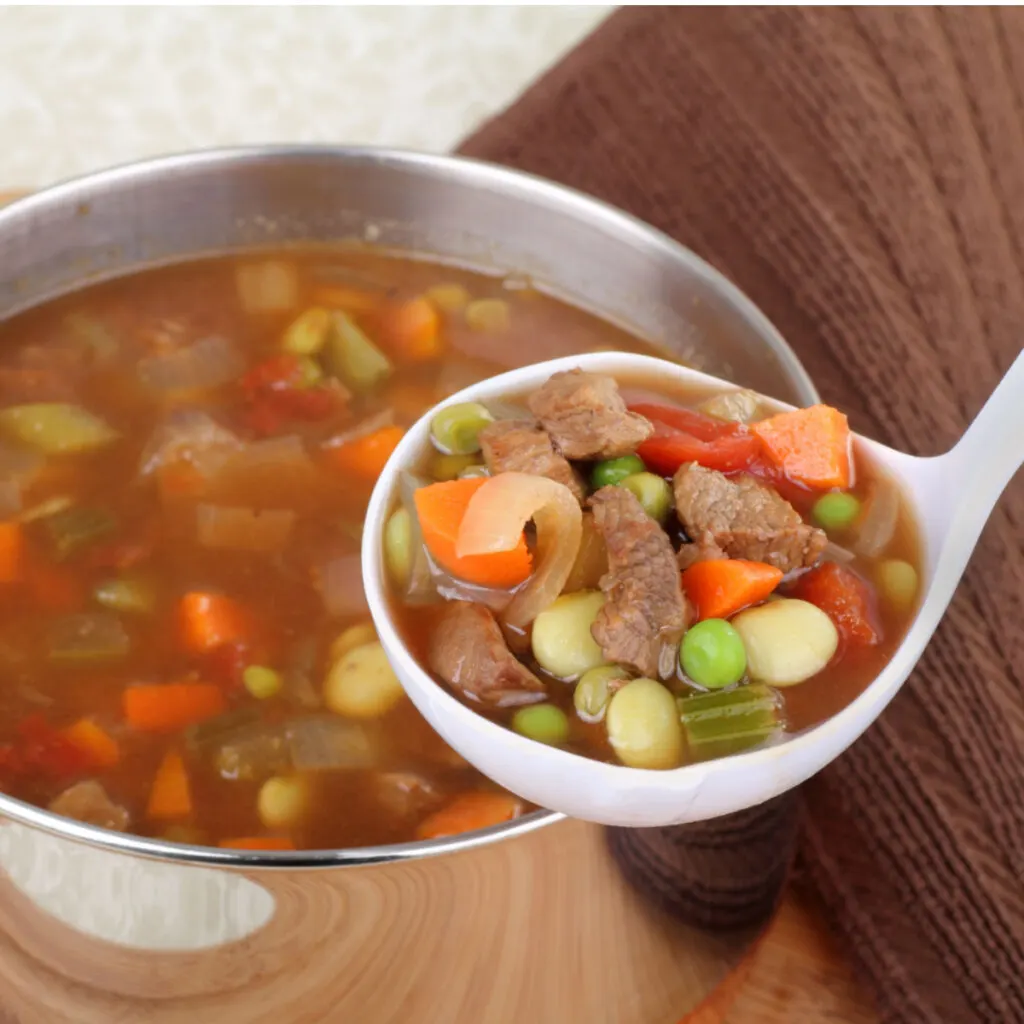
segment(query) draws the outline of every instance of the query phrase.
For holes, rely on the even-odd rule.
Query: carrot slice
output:
[[[120,761],[120,750],[117,741],[91,719],[83,718],[62,730],[63,735],[89,758],[91,764],[98,769],[106,769],[114,766]]]
[[[188,652],[195,654],[207,653],[225,644],[238,642],[247,638],[251,632],[251,622],[246,612],[235,601],[221,594],[201,592],[189,592],[182,597],[180,605],[180,625],[183,645]]]
[[[521,816],[523,812],[522,802],[510,794],[487,792],[467,792],[453,799],[448,805],[426,818],[417,829],[417,839],[435,839],[477,830],[512,820]]]
[[[818,405],[783,413],[750,425],[750,429],[761,441],[769,457],[790,479],[815,489],[848,488],[851,481],[851,436],[846,415],[828,406]]]
[[[145,732],[172,732],[223,713],[227,706],[221,687],[214,684],[198,682],[181,682],[168,684],[136,684],[125,688],[122,697],[123,713],[128,724],[134,729]]]
[[[382,311],[379,320],[379,336],[382,345],[409,362],[422,362],[437,358],[441,351],[440,316],[433,304],[426,298],[421,296],[389,307]]]
[[[687,596],[697,609],[698,619],[727,618],[744,608],[762,601],[771,594],[783,577],[782,570],[764,563],[735,559],[721,559],[698,562],[682,573],[682,583]]]
[[[388,459],[406,432],[400,426],[386,426],[337,446],[325,448],[325,452],[332,465],[346,473],[365,481],[374,482],[380,475]]]
[[[147,806],[147,816],[156,819],[170,819],[186,817],[192,812],[192,803],[188,776],[182,756],[175,750],[169,750],[157,770],[151,789]]]
[[[415,505],[423,539],[431,555],[440,566],[455,577],[478,585],[497,588],[509,588],[522,582],[531,574],[532,562],[524,536],[513,550],[459,557],[456,552],[456,543],[460,527],[470,501],[479,488],[488,482],[488,478],[470,478],[432,484],[414,491]]]
[[[11,583],[19,581],[22,577],[23,567],[24,540],[21,524],[14,522],[0,522],[0,583]]]
[[[285,837],[243,837],[221,840],[218,844],[220,848],[263,851],[294,851],[296,847],[292,841]]]

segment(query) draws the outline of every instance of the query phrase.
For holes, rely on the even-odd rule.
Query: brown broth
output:
[[[319,251],[274,256],[297,266],[301,288],[293,308],[284,313],[250,315],[241,307],[235,283],[236,258],[203,260],[139,273],[60,298],[0,324],[0,407],[61,397],[100,415],[121,434],[119,441],[93,454],[53,457],[21,497],[24,509],[61,496],[105,507],[118,518],[116,541],[149,543],[140,567],[154,580],[160,599],[151,615],[120,616],[133,644],[127,657],[98,666],[56,667],[47,658],[48,628],[60,616],[99,610],[90,595],[97,583],[118,573],[92,563],[88,552],[60,564],[50,556],[37,525],[26,525],[25,578],[0,585],[0,787],[13,796],[44,806],[78,778],[94,778],[131,814],[130,830],[145,835],[179,836],[213,844],[236,837],[284,835],[300,848],[344,847],[412,840],[425,813],[395,814],[377,796],[378,771],[412,771],[424,776],[446,801],[465,791],[490,788],[488,783],[451,753],[406,700],[368,728],[375,736],[376,764],[365,770],[318,773],[310,810],[290,829],[269,829],[257,816],[258,782],[222,779],[205,759],[190,755],[183,729],[164,735],[134,732],[123,721],[122,695],[126,685],[210,677],[209,661],[181,649],[176,602],[189,589],[219,590],[247,608],[263,626],[256,643],[275,653],[259,656],[271,662],[298,640],[316,643],[315,690],[321,690],[331,641],[347,626],[369,617],[330,617],[309,573],[325,551],[354,554],[371,486],[321,473],[311,487],[283,487],[273,476],[240,486],[219,482],[203,500],[296,510],[298,523],[286,551],[270,556],[204,548],[195,537],[195,499],[162,500],[152,480],[139,480],[139,464],[148,439],[174,403],[206,410],[244,435],[241,395],[235,382],[207,392],[160,399],[138,381],[137,359],[167,346],[216,334],[236,344],[250,368],[278,352],[282,332],[298,312],[324,299],[323,286],[356,290],[381,308],[443,282],[461,285],[472,298],[501,298],[511,306],[511,328],[490,335],[469,329],[458,314],[443,315],[443,358],[418,364],[395,360],[394,376],[369,398],[355,399],[332,429],[347,428],[389,407],[397,424],[408,427],[431,404],[469,383],[519,364],[603,347],[651,353],[653,348],[607,324],[529,289],[507,289],[501,281],[436,265],[371,254]],[[112,768],[52,776],[38,771],[15,770],[2,758],[19,740],[19,724],[36,714],[58,730],[84,717],[98,723],[120,746],[120,762]],[[150,819],[145,809],[157,766],[171,748],[185,753],[194,812],[171,821]],[[109,334],[117,348],[109,362],[82,370],[70,365],[83,348],[69,318],[82,318]],[[260,703],[238,688],[227,690],[230,707],[253,707],[268,723],[299,714],[276,698]],[[280,433],[298,433],[314,451],[323,437],[316,424],[295,423]],[[377,311],[357,313],[356,318],[372,335]]]

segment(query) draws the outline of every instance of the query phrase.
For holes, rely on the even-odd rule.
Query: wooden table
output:
[[[724,1024],[788,1024],[795,1021],[806,1021],[821,1024],[832,1021],[842,1024],[877,1024],[878,1018],[867,998],[856,984],[833,939],[829,936],[815,907],[796,893],[790,893],[757,952]],[[720,1015],[710,1012],[693,1016],[686,1024],[720,1024]],[[0,192],[0,205],[18,196],[18,191]]]

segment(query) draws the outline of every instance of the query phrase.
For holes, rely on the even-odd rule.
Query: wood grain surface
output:
[[[729,971],[741,961],[745,942],[712,939],[643,907],[623,885],[605,851],[599,828],[569,821],[515,841],[446,859],[446,873],[427,860],[390,874],[374,868],[364,884],[350,885],[351,872],[322,873],[304,882],[267,872],[250,877],[273,890],[281,908],[270,925],[280,931],[271,962],[255,962],[243,942],[230,951],[234,968],[250,960],[243,985],[225,985],[221,952],[167,955],[135,952],[84,937],[37,909],[8,883],[0,882],[0,1023],[9,1024],[180,1024],[216,1020],[231,1024],[300,1024],[349,1020],[363,1024],[461,1022],[508,1024],[585,1020],[590,1024],[792,1024],[877,1024],[878,1017],[856,984],[813,904],[789,892],[768,932],[744,966],[738,985],[727,985]],[[366,921],[378,921],[378,929],[331,934],[333,916],[349,925],[361,891]],[[179,999],[155,985],[173,988],[176,974],[191,978],[190,995]],[[504,933],[473,925],[496,916],[509,922]],[[420,906],[421,929],[408,929],[410,905]],[[473,976],[472,965],[492,964],[485,984]],[[542,970],[548,958],[564,962],[564,971]],[[710,988],[724,981],[717,998],[704,1002]],[[124,992],[139,986],[153,993],[147,998]],[[17,197],[19,191],[0,192],[0,204]],[[480,940],[491,944],[486,950],[469,953]],[[448,878],[449,889],[437,889],[439,876]]]

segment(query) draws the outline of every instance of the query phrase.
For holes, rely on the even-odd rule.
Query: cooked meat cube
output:
[[[129,821],[129,813],[125,808],[112,802],[103,787],[93,779],[74,784],[64,791],[49,804],[49,810],[55,813],[87,824],[118,831],[126,831]]]
[[[404,771],[379,772],[373,776],[371,782],[373,793],[379,806],[394,818],[406,821],[415,820],[437,809],[444,800],[444,793],[426,776],[414,772]]]
[[[569,487],[578,499],[582,500],[584,493],[582,482],[568,461],[554,449],[550,436],[530,420],[497,420],[479,433],[479,440],[486,465],[492,474],[511,471],[543,476]]]
[[[430,668],[447,683],[471,701],[502,707],[533,703],[543,699],[546,694],[544,684],[514,657],[507,647],[500,628],[492,613],[483,605],[457,600],[446,607],[431,637],[429,659]]]
[[[691,617],[681,586],[680,575],[672,545],[666,533],[645,511],[633,493],[622,486],[606,486],[593,495],[591,500],[596,528],[604,538],[608,553],[609,571],[602,577],[600,585],[607,599],[592,627],[592,634],[609,661],[631,667],[645,676],[666,678],[674,673],[678,645]]]
[[[717,548],[728,557],[769,563],[786,573],[816,564],[827,543],[827,537],[823,531],[805,524],[794,508],[770,487],[747,474],[732,478],[694,463],[688,463],[680,467],[674,478],[674,491],[677,514],[689,537],[707,553]]]
[[[556,373],[528,399],[528,407],[551,437],[557,449],[568,459],[606,459],[620,457],[631,453],[653,433],[653,427],[645,418],[628,411],[614,378],[577,370]]]

